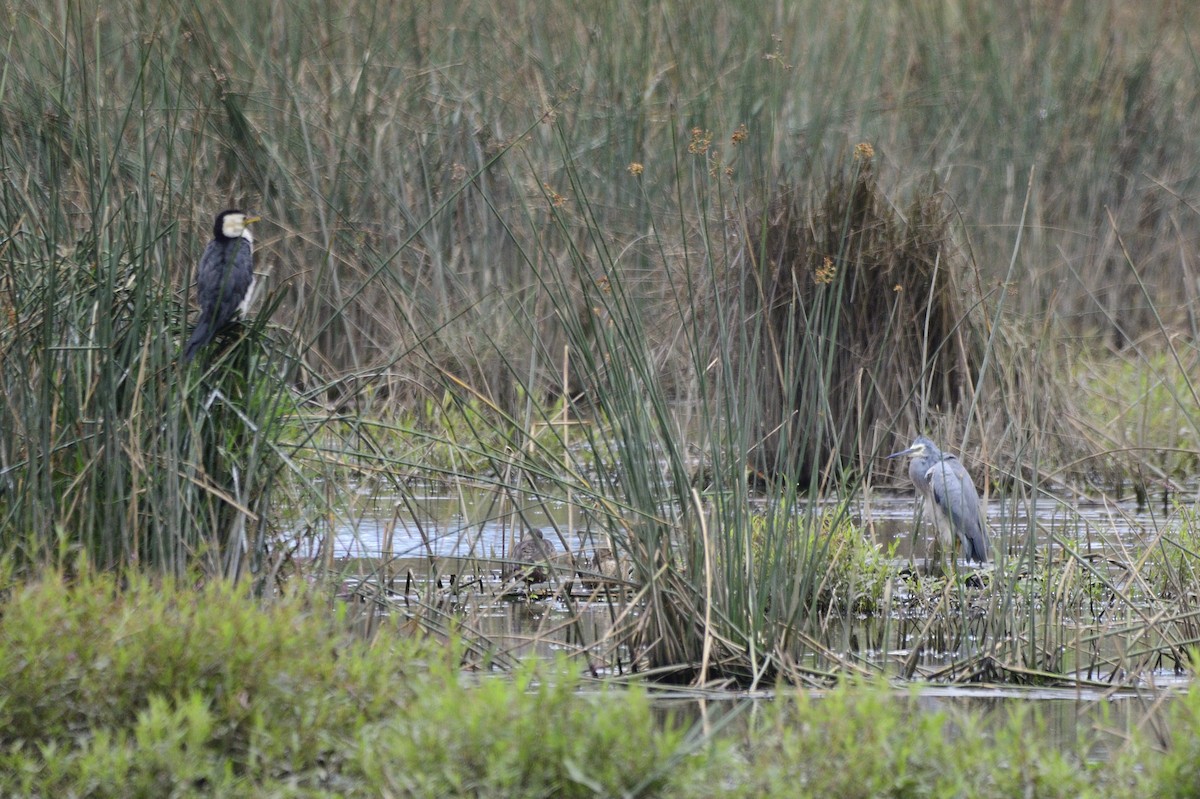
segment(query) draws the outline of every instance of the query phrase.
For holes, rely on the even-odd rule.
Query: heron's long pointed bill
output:
[[[905,456],[911,454],[917,450],[918,448],[914,446],[910,446],[910,447],[900,451],[894,453],[887,456],[887,459],[893,459],[898,457]]]
[[[261,216],[249,216],[244,219],[244,224],[250,224],[261,220]]]

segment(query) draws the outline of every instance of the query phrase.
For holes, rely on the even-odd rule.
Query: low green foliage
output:
[[[1160,765],[1153,774],[1154,790],[1149,794],[1167,799],[1183,799],[1200,795],[1200,686],[1193,684],[1184,699],[1172,706],[1168,715],[1168,725],[1171,743]]]
[[[291,793],[414,796],[583,796],[655,791],[682,740],[679,725],[656,723],[641,691],[622,692],[620,701],[579,696],[579,677],[562,665],[525,666],[511,679],[461,677],[454,646],[431,645],[390,633],[371,644],[351,635],[344,615],[289,598],[262,603],[221,582],[194,589],[135,577],[123,588],[110,576],[87,578],[75,585],[51,576],[15,591],[0,620],[0,795],[176,796]]]
[[[333,795],[541,797],[627,796],[1072,797],[1195,796],[1198,787],[1200,688],[1167,705],[1171,744],[1162,755],[1136,730],[1102,762],[1088,757],[1099,740],[1084,728],[1075,743],[1054,742],[1036,710],[980,715],[930,707],[915,694],[901,698],[885,681],[845,681],[829,692],[788,691],[697,747],[676,717],[656,715],[647,694],[638,687],[582,693],[578,674],[562,663],[526,664],[507,677],[464,675],[457,646],[411,639],[388,627],[371,642],[351,633],[347,617],[300,598],[256,599],[222,582],[195,588],[134,577],[121,586],[112,576],[84,576],[73,583],[52,575],[14,589],[0,616],[0,796],[188,796]]]
[[[54,576],[16,592],[4,611],[0,674],[6,699],[0,711],[3,742],[14,774],[46,748],[78,743],[79,769],[87,769],[90,758],[119,758],[112,748],[175,747],[191,751],[198,740],[209,756],[244,769],[258,764],[302,774],[318,770],[333,742],[328,733],[389,714],[406,701],[412,686],[399,678],[404,660],[360,657],[362,646],[340,633],[338,619],[325,611],[310,611],[297,602],[283,601],[260,606],[223,582],[191,590],[136,577],[121,589],[111,577],[100,575],[72,588]],[[401,651],[416,649],[400,641]]]
[[[756,716],[744,731],[741,743],[708,760],[698,771],[709,770],[709,779],[689,779],[679,796],[710,796],[719,784],[721,796],[733,797],[789,796],[802,797],[978,797],[1131,797],[1145,795],[1144,758],[1133,743],[1103,763],[1087,760],[1089,740],[1084,734],[1071,752],[1047,745],[1048,735],[1036,712],[1012,712],[994,725],[985,725],[981,716],[920,707],[915,696],[900,701],[886,684],[845,682],[826,694],[791,692]]]
[[[360,730],[354,767],[369,784],[392,794],[416,796],[551,796],[556,797],[615,796],[638,791],[657,795],[666,780],[664,769],[680,748],[682,736],[676,724],[657,725],[642,691],[623,692],[616,702],[606,695],[590,699],[577,696],[578,682],[569,676],[541,673],[524,666],[513,680],[488,679],[478,684],[449,682],[438,692],[423,693],[401,715]]]

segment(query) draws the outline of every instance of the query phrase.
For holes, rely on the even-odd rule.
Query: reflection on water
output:
[[[608,672],[612,661],[609,652],[611,641],[606,637],[612,628],[613,608],[603,601],[576,601],[571,611],[561,600],[529,601],[522,598],[491,603],[484,612],[472,614],[471,621],[482,636],[492,644],[493,651],[506,657],[520,659],[531,655],[549,659],[564,653],[577,661],[583,655],[583,661],[594,677]]]
[[[452,494],[424,494],[405,497],[402,503],[391,497],[372,498],[363,507],[358,518],[343,524],[335,531],[335,557],[379,557],[386,554],[396,557],[449,557],[479,559],[504,558],[524,528],[540,529],[557,550],[562,551],[566,540],[573,547],[591,545],[592,536],[587,525],[572,518],[566,503],[537,495],[528,495],[528,500],[519,507],[512,507],[510,493],[501,501],[495,492],[474,491]]]

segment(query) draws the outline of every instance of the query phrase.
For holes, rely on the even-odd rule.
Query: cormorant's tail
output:
[[[183,355],[183,359],[185,363],[190,362],[200,348],[210,343],[214,337],[215,333],[208,321],[201,319],[197,323],[186,345]]]

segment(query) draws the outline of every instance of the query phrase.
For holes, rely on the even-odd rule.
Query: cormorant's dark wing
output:
[[[212,341],[216,334],[231,321],[250,289],[253,281],[252,244],[248,239],[238,238],[222,242],[214,239],[205,248],[198,267],[197,292],[201,312],[195,328],[185,348],[184,360],[189,362],[198,350]]]
[[[228,241],[220,255],[223,264],[218,263],[208,270],[204,268],[203,257],[198,283],[202,308],[209,308],[216,305],[214,334],[232,321],[251,286],[253,278],[251,242],[243,238]]]

